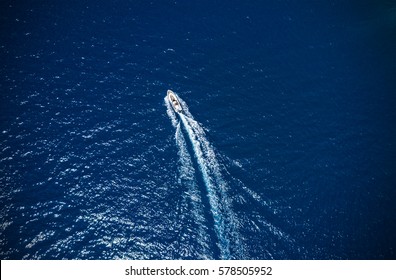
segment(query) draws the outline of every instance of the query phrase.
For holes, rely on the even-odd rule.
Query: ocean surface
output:
[[[7,1],[0,2],[0,259],[396,259],[396,6],[394,1],[73,1]],[[183,113],[175,113],[166,98],[167,89],[175,91],[183,106]]]

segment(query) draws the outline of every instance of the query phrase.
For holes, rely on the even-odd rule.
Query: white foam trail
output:
[[[203,211],[201,195],[197,186],[196,181],[195,172],[192,160],[188,152],[186,143],[185,139],[181,130],[180,121],[177,126],[175,136],[176,142],[179,148],[179,157],[180,161],[179,170],[180,174],[179,183],[182,185],[188,185],[188,195],[191,199],[191,204],[194,212],[195,222],[198,227],[198,236],[199,234],[198,242],[202,249],[201,258],[206,259],[214,259],[209,253],[209,247],[210,239],[205,229],[206,221]]]
[[[175,136],[176,143],[178,147],[179,163],[179,183],[184,186],[188,186],[188,192],[187,194],[190,199],[193,210],[194,220],[198,228],[198,239],[197,241],[200,246],[199,250],[200,254],[199,258],[204,259],[212,259],[214,258],[209,252],[210,237],[208,235],[206,229],[206,220],[203,213],[201,196],[196,181],[195,173],[192,160],[187,148],[185,138],[181,130],[181,125],[167,98],[165,96],[165,103],[167,107],[167,113],[171,120],[173,125],[176,129]]]
[[[271,204],[264,199],[261,195],[249,188],[238,179],[234,178],[225,168],[221,168],[213,148],[210,143],[206,138],[202,125],[197,122],[189,111],[188,106],[185,101],[178,97],[183,109],[183,113],[179,114],[193,148],[196,159],[206,187],[212,214],[215,224],[215,229],[219,242],[219,248],[221,252],[221,258],[225,259],[232,258],[243,258],[244,254],[241,240],[236,229],[238,225],[244,224],[237,219],[231,208],[232,203],[227,194],[229,193],[227,184],[222,176],[222,172],[225,172],[234,179],[238,181],[238,185],[256,202],[263,207],[272,209]],[[253,224],[260,230],[268,230],[276,237],[290,243],[291,246],[295,243],[294,239],[289,235],[268,221],[263,217],[250,217]],[[177,122],[177,116],[170,104],[168,110],[170,109],[174,118]],[[234,251],[231,245],[239,248],[239,252]]]
[[[221,259],[240,258],[243,256],[242,247],[240,241],[239,235],[236,229],[238,222],[234,214],[231,209],[231,201],[228,197],[227,192],[227,185],[221,174],[220,167],[214,151],[209,142],[206,138],[204,130],[200,124],[195,120],[189,111],[187,104],[179,97],[178,97],[183,109],[182,113],[178,114],[188,135],[190,141],[206,188],[207,196],[209,200],[210,209],[214,222],[214,228],[219,242],[218,244]],[[177,117],[168,101],[168,110],[171,109],[172,122],[174,117],[177,122]],[[231,248],[232,244],[235,248]],[[234,249],[232,254],[232,249]]]
[[[214,221],[214,225],[219,242],[219,247],[221,254],[221,259],[229,259],[230,255],[229,242],[226,237],[226,231],[224,222],[222,216],[221,205],[217,193],[215,184],[212,179],[211,175],[211,171],[208,165],[201,147],[200,143],[185,116],[181,115],[181,119],[186,129],[194,150],[195,155],[200,169],[202,173],[203,178],[207,191],[207,195],[209,199],[209,203]]]
[[[195,155],[205,183],[212,213],[215,223],[216,232],[220,243],[219,246],[222,259],[228,259],[232,257],[239,258],[243,256],[242,247],[240,243],[239,235],[236,229],[238,222],[231,208],[232,203],[227,194],[227,185],[221,174],[220,165],[216,157],[214,150],[206,138],[205,133],[201,125],[193,119],[192,115],[187,111],[188,116],[180,115],[193,147]],[[235,246],[236,250],[231,254],[231,245]]]

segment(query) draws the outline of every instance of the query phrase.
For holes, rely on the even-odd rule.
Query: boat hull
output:
[[[174,112],[181,113],[182,111],[182,109],[181,104],[176,95],[173,91],[169,90],[167,92],[167,96],[169,101],[172,106],[172,108],[176,111]]]

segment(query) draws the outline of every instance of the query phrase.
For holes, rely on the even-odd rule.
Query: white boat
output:
[[[181,113],[182,112],[182,108],[180,103],[176,95],[172,90],[168,90],[167,92],[167,96],[169,101],[171,104],[173,108],[177,113]]]

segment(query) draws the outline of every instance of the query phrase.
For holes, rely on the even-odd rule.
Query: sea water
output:
[[[395,6],[392,2],[340,1],[73,1],[64,2],[2,1],[0,5],[0,206],[0,259],[372,259],[395,258],[396,207],[395,202],[395,51]],[[165,97],[169,88],[180,97],[183,113],[175,113]]]

